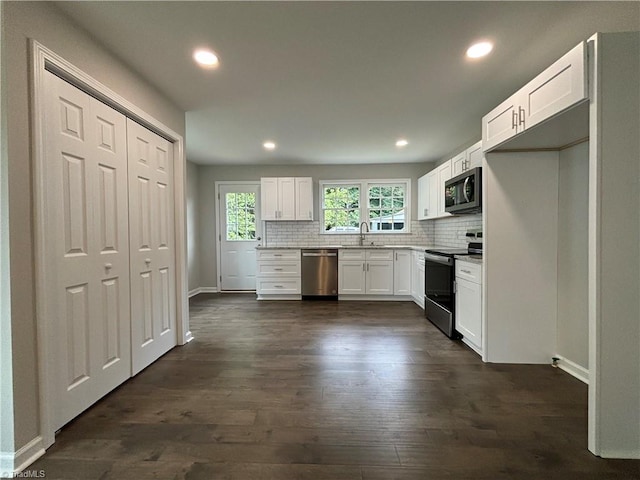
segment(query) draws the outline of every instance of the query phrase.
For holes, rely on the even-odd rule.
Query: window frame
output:
[[[359,232],[337,231],[328,231],[324,230],[325,220],[324,195],[324,191],[326,187],[338,186],[342,187],[349,186],[358,186],[360,190],[359,207],[359,224],[365,222],[369,228],[371,221],[369,214],[370,210],[376,210],[369,207],[369,189],[376,186],[387,187],[399,186],[404,188],[405,192],[405,201],[404,205],[405,213],[405,227],[401,230],[376,230],[365,233],[368,235],[387,235],[391,234],[400,235],[411,233],[411,191],[412,179],[408,178],[398,178],[394,179],[364,179],[342,180],[319,180],[319,224],[320,234],[325,235],[359,235]]]

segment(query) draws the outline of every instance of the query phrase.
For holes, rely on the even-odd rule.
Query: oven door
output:
[[[426,318],[451,338],[455,338],[454,317],[454,308],[455,302],[453,281],[454,283],[454,259],[449,257],[429,253],[425,253],[425,314]]]

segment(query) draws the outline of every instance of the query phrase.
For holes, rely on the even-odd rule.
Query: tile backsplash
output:
[[[434,236],[435,244],[439,246],[456,248],[461,247],[466,248],[468,241],[465,235],[468,230],[473,229],[482,229],[482,214],[476,214],[474,215],[464,215],[448,217],[440,219],[434,221]]]
[[[411,225],[411,233],[405,234],[387,234],[379,235],[365,234],[365,244],[372,242],[376,244],[393,245],[436,245],[446,247],[467,247],[467,241],[465,234],[467,230],[482,228],[482,214],[456,216],[430,221],[420,221],[412,220]],[[266,228],[263,245],[270,247],[298,247],[340,245],[359,245],[359,234],[351,234],[329,235],[320,233],[320,226],[318,221],[303,221],[281,222],[266,222]]]
[[[359,234],[337,234],[333,235],[320,233],[320,225],[318,221],[294,221],[292,222],[266,222],[266,229],[264,241],[264,245],[270,247],[285,247],[289,246],[296,247],[335,245],[359,245]],[[389,245],[428,245],[433,244],[434,234],[434,227],[433,222],[422,222],[413,220],[411,224],[411,233],[399,234],[385,234],[377,235],[365,233],[365,245],[371,243]]]

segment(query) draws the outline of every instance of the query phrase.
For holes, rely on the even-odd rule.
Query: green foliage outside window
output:
[[[360,221],[360,190],[359,186],[330,186],[324,187],[323,196],[324,222],[324,230],[333,232],[358,230]]]
[[[231,241],[255,240],[256,236],[256,218],[255,214],[256,202],[256,197],[255,193],[248,193],[227,193],[225,198],[227,223],[226,234],[226,240]]]

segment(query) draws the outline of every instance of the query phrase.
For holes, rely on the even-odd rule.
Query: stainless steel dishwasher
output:
[[[319,298],[330,297],[337,298],[338,292],[338,249],[301,249],[302,286],[302,298]]]

